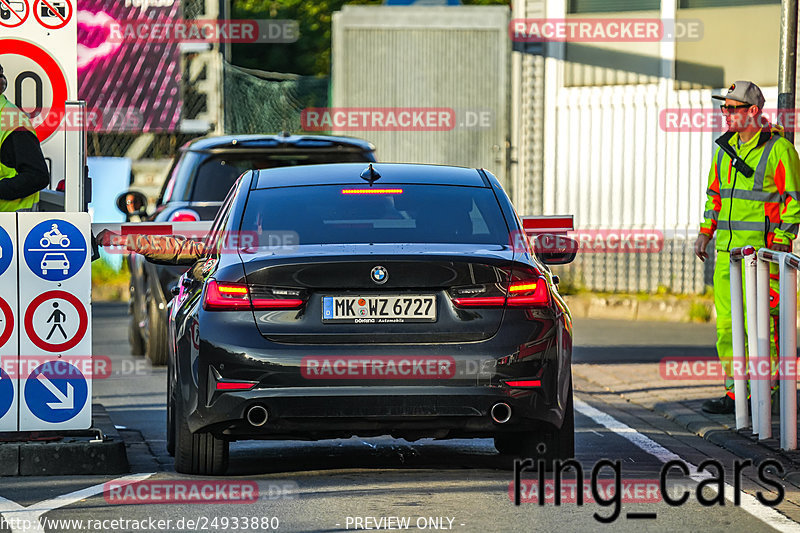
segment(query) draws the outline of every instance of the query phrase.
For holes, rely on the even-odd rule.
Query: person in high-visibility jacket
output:
[[[39,200],[39,192],[50,184],[49,172],[37,136],[28,116],[8,100],[4,94],[8,82],[0,65],[0,212],[27,211],[34,211]]]
[[[703,262],[708,256],[705,248],[716,233],[716,260],[713,283],[717,322],[717,353],[726,372],[726,395],[719,399],[707,400],[702,407],[704,411],[712,413],[734,413],[734,400],[732,370],[732,327],[730,293],[729,253],[731,249],[750,245],[757,249],[765,247],[778,251],[790,252],[793,240],[797,237],[800,220],[800,161],[792,143],[783,137],[781,128],[770,125],[763,115],[764,97],[758,86],[749,81],[735,81],[724,96],[712,96],[725,102],[721,107],[729,131],[719,139],[708,178],[707,199],[699,236],[695,244],[695,253]],[[771,352],[773,375],[777,367],[778,299],[777,265],[773,265],[770,272]]]

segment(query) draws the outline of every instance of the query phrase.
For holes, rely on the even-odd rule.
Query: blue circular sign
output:
[[[7,231],[0,226],[0,275],[4,274],[11,264],[14,252],[14,245]]]
[[[88,396],[88,388],[85,376],[74,366],[62,360],[45,363],[37,367],[25,381],[24,390],[24,396],[26,404],[31,412],[38,418],[46,422],[57,423],[68,421],[80,413],[86,403]]]
[[[81,231],[72,224],[63,220],[51,219],[38,224],[28,233],[24,243],[24,258],[30,270],[40,278],[50,281],[62,281],[68,279],[77,273],[82,267],[86,260],[87,254],[87,246],[86,241]]]
[[[2,369],[0,369],[0,418],[6,415],[12,405],[14,396],[14,385],[8,374]]]

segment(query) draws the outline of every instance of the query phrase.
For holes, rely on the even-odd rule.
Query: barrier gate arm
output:
[[[522,216],[522,221],[525,232],[529,237],[544,233],[559,234],[565,234],[569,231],[574,231],[574,224],[573,215],[539,215],[535,216]]]
[[[131,235],[179,235],[194,239],[201,239],[207,236],[214,221],[199,221],[197,222],[148,222],[126,223],[92,223],[92,234],[96,236],[103,231],[108,231],[121,237]],[[124,243],[116,243],[121,246]]]

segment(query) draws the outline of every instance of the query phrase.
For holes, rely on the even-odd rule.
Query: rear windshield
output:
[[[283,235],[287,232],[296,232],[297,244],[410,243],[509,244],[508,230],[499,205],[491,189],[459,186],[427,185],[376,185],[370,189],[365,183],[354,186],[308,186],[264,189],[251,192],[243,218],[242,233],[252,235],[257,243],[267,247],[271,235]],[[354,190],[389,190],[378,194],[350,192]]]
[[[222,201],[226,196],[238,177],[247,170],[256,169],[267,169],[280,167],[332,163],[361,162],[369,161],[369,156],[363,153],[353,152],[307,152],[294,152],[290,153],[258,154],[222,154],[211,156],[198,166],[195,182],[191,194],[190,201],[196,202],[213,201]]]

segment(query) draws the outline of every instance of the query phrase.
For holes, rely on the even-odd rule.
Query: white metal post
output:
[[[65,195],[64,212],[80,212],[85,210],[85,200],[87,192],[85,190],[86,142],[86,101],[73,102],[69,100],[66,104],[68,112],[80,117],[81,127],[68,129],[66,133],[65,174]]]
[[[730,262],[730,279],[733,357],[731,370],[734,380],[735,406],[736,426],[737,430],[745,428],[749,425],[749,418],[747,410],[747,400],[745,350],[744,311],[741,257],[734,257],[732,252]]]
[[[751,371],[751,392],[754,388],[759,391],[757,404],[759,424],[758,428],[759,440],[771,438],[771,413],[770,390],[771,371],[770,350],[769,278],[770,263],[759,259],[757,266],[757,352],[758,356],[756,376]]]
[[[744,260],[745,278],[745,294],[747,310],[747,328],[749,367],[751,398],[752,430],[754,434],[758,434],[759,426],[758,396],[759,390],[753,381],[758,379],[757,374],[758,349],[756,340],[757,322],[757,297],[756,268],[758,261],[757,254],[751,254],[746,256]]]
[[[797,450],[797,402],[796,393],[797,389],[796,380],[797,372],[796,363],[797,341],[796,337],[797,333],[796,325],[797,321],[797,258],[789,254],[783,254],[780,261],[780,287],[779,291],[780,337],[780,400],[781,448],[785,450]]]

